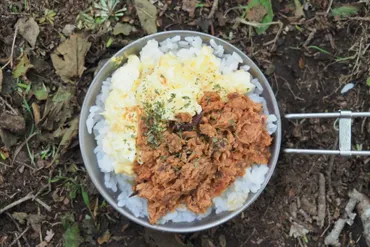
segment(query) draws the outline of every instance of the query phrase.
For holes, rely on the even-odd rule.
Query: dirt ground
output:
[[[54,67],[51,55],[70,34],[64,30],[67,24],[75,25],[79,12],[89,8],[93,1],[75,0],[23,0],[19,1],[1,0],[0,5],[0,65],[3,69],[0,75],[0,155],[0,210],[21,198],[28,199],[0,213],[0,246],[64,246],[157,246],[322,246],[335,221],[342,215],[349,198],[347,193],[355,189],[370,196],[370,169],[368,157],[342,157],[295,155],[281,153],[275,172],[266,189],[254,204],[239,216],[224,224],[206,231],[187,234],[169,234],[148,230],[126,219],[109,206],[97,192],[86,173],[80,154],[77,134],[73,127],[73,121],[79,114],[83,99],[99,65],[125,45],[146,34],[141,26],[133,0],[120,1],[116,9],[126,6],[128,11],[110,22],[107,29],[76,28],[74,32],[84,34],[91,44],[84,60],[85,71],[74,78],[74,84],[62,80]],[[366,82],[369,75],[369,5],[352,1],[309,0],[302,2],[301,15],[293,1],[272,0],[274,22],[265,33],[257,35],[252,26],[235,21],[245,12],[240,6],[248,6],[248,0],[220,0],[215,14],[208,20],[213,0],[198,1],[193,15],[180,0],[153,1],[158,12],[156,22],[159,31],[174,30],[196,30],[209,33],[227,40],[238,47],[254,60],[266,75],[277,97],[281,114],[305,112],[332,112],[344,109],[355,111],[369,111],[369,87]],[[289,120],[283,119],[283,147],[338,149],[338,143],[334,120]],[[351,226],[346,225],[339,238],[341,246],[366,246],[361,222],[358,215]],[[357,117],[353,123],[353,149],[370,150],[370,121]],[[35,44],[25,39],[21,29],[15,26],[20,18],[35,18],[39,31]],[[325,215],[317,217],[320,194],[320,173],[325,180]],[[346,4],[356,8],[356,13],[345,16],[333,16],[330,10]],[[112,35],[117,20],[130,26],[129,34]],[[54,96],[60,88],[67,88],[68,98],[59,106]],[[308,232],[295,238],[290,232],[297,224]],[[341,90],[347,83],[354,83],[354,88],[342,95]]]

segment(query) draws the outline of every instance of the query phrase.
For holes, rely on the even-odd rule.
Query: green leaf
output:
[[[110,47],[113,42],[113,38],[111,36],[106,43],[106,46],[107,48]]]
[[[30,61],[26,53],[23,53],[23,54],[16,66],[12,73],[12,76],[17,79],[18,78],[22,77],[20,76],[25,76],[28,70],[34,66],[30,63]]]
[[[83,199],[84,202],[87,208],[89,209],[90,213],[92,213],[90,206],[90,202],[89,197],[87,192],[85,191],[83,186],[81,186],[81,192]]]
[[[70,215],[65,215],[62,219],[62,224],[66,231],[63,235],[64,247],[78,247],[83,241],[82,237],[80,236],[80,232],[78,224],[75,222],[74,217],[72,214],[68,214]]]
[[[331,11],[331,14],[334,16],[346,17],[356,15],[358,13],[359,9],[359,7],[357,6],[348,5],[344,5],[342,6],[337,8],[333,8]]]
[[[32,85],[32,89],[37,100],[46,100],[48,97],[48,90],[44,84],[42,83],[35,84],[37,83],[33,84]]]
[[[265,32],[270,26],[270,25],[266,23],[268,23],[272,22],[274,14],[273,11],[272,7],[271,0],[259,0],[255,2],[257,2],[263,6],[266,9],[267,13],[263,18],[261,23],[263,24],[267,24],[265,26],[259,27],[255,29],[257,33],[257,34],[261,34],[265,33]]]
[[[370,77],[368,78],[367,79],[366,83],[369,87],[370,85]]]
[[[317,46],[311,45],[313,46],[308,46],[307,48],[315,49],[319,51],[328,55],[333,55],[331,53],[325,50],[324,49]]]

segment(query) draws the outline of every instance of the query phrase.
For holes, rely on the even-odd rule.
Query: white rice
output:
[[[129,176],[114,173],[114,163],[108,155],[103,152],[102,147],[102,141],[104,137],[109,130],[104,118],[101,114],[104,112],[104,103],[110,91],[111,82],[111,78],[107,78],[103,83],[100,94],[96,98],[95,105],[90,108],[90,114],[86,122],[87,127],[89,134],[93,133],[97,142],[97,146],[94,151],[97,157],[98,164],[101,171],[104,175],[105,186],[115,192],[119,191],[120,193],[117,198],[118,207],[126,207],[136,217],[148,217],[147,200],[137,196],[131,197],[134,178]],[[213,211],[217,214],[226,211],[231,211],[236,210],[243,206],[250,193],[256,193],[261,187],[264,181],[269,168],[266,164],[258,164],[246,169],[245,176],[237,178],[235,182],[224,192],[220,196],[213,199],[214,206],[208,210],[205,214],[198,215],[186,209],[184,205],[179,206],[174,212],[169,213],[160,219],[158,223],[163,224],[169,221],[176,222],[189,222],[203,218],[209,215]],[[200,37],[185,37],[185,40],[181,40],[180,36],[176,36],[165,40],[158,47],[152,42],[148,42],[148,45],[144,47],[140,53],[142,59],[146,56],[154,59],[158,59],[162,53],[171,51],[180,57],[192,57],[196,56],[204,45]],[[214,54],[220,59],[221,63],[220,71],[224,74],[231,73],[239,68],[248,71],[251,67],[247,65],[238,65],[243,62],[241,57],[234,52],[233,54],[224,54],[224,48],[213,40],[210,40],[210,45]],[[267,121],[266,128],[271,135],[276,131],[277,127],[275,123],[277,119],[275,115],[269,115],[266,102],[264,98],[260,96],[263,91],[263,87],[256,78],[251,81],[257,87],[247,95],[254,101],[263,104],[264,112],[268,116]]]

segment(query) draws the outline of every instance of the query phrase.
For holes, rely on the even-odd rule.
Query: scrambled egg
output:
[[[109,126],[109,130],[103,141],[103,150],[114,159],[115,173],[133,174],[133,164],[137,158],[136,139],[139,121],[144,105],[158,103],[163,104],[163,120],[174,120],[176,115],[181,112],[187,112],[193,116],[203,111],[198,103],[205,91],[217,91],[225,99],[230,92],[246,93],[255,86],[250,83],[251,77],[249,73],[241,70],[225,75],[219,73],[220,60],[212,54],[212,50],[208,47],[203,47],[198,56],[184,57],[180,58],[171,53],[163,54],[158,49],[156,57],[141,56],[141,60],[135,55],[130,56],[127,63],[118,69],[112,76],[112,88],[106,101],[104,115]]]

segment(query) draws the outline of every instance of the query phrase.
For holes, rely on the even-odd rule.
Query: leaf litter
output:
[[[122,34],[126,36],[128,36],[131,32],[135,32],[136,30],[137,29],[133,26],[129,24],[125,23],[117,23],[114,28],[113,31],[113,35],[117,35]]]
[[[68,119],[70,119],[72,116],[75,100],[76,102],[75,93],[75,87],[71,86],[65,87],[59,87],[56,93],[51,98],[49,97],[46,102],[42,118],[40,121],[41,126],[45,129],[51,131],[55,129],[64,125]]]
[[[183,0],[182,3],[182,8],[183,10],[188,12],[190,17],[194,17],[194,13],[197,6],[197,0]]]
[[[25,77],[28,70],[34,67],[31,63],[28,57],[28,53],[27,52],[23,52],[23,53],[19,59],[19,60],[12,73],[12,76],[17,79],[23,77]]]
[[[80,234],[80,230],[78,225],[75,221],[73,214],[67,214],[62,217],[62,224],[65,230],[64,234],[63,235],[64,246],[69,247],[78,247],[83,241],[83,239]]]
[[[40,29],[38,25],[34,19],[33,18],[29,18],[28,21],[26,18],[22,18],[17,21],[16,25],[21,36],[30,44],[32,48],[34,48],[37,40],[37,38],[40,32]]]
[[[144,31],[149,34],[152,34],[157,32],[156,20],[157,16],[157,9],[152,3],[147,0],[135,0],[135,6],[140,22],[141,25]]]
[[[81,77],[85,69],[84,65],[85,61],[85,57],[87,53],[90,48],[91,44],[83,34],[72,34],[69,38],[60,45],[57,48],[51,55],[51,59],[56,72],[61,78],[65,82],[74,83],[73,79],[76,77]]]

